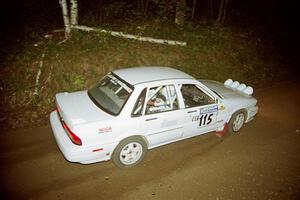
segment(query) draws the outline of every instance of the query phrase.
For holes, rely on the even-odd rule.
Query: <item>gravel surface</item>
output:
[[[260,109],[258,114],[253,121],[245,125],[239,134],[231,135],[229,137],[219,138],[212,133],[168,145],[149,151],[145,159],[140,165],[127,169],[119,169],[110,162],[106,162],[87,165],[71,163],[64,159],[53,138],[50,126],[20,130],[0,134],[1,148],[0,154],[1,162],[1,199],[131,199],[204,199],[208,200],[237,199],[300,199],[300,105],[300,85],[294,82],[285,82],[272,87],[260,89],[255,91]]]

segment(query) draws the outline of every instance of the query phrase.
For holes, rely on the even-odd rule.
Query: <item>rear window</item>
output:
[[[109,74],[102,78],[103,79],[88,91],[88,94],[92,101],[101,109],[110,114],[114,115],[118,115],[122,109],[133,90],[133,87],[112,73]]]

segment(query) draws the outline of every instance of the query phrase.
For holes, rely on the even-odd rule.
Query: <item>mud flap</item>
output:
[[[218,137],[223,137],[228,131],[228,125],[226,122],[222,131],[216,131],[215,135]]]

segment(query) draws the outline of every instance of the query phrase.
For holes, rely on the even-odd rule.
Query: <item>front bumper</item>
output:
[[[246,123],[251,121],[252,119],[253,121],[254,116],[257,114],[258,110],[258,106],[254,106],[252,107],[251,107],[247,109],[248,111],[248,113]]]
[[[109,160],[111,156],[111,154],[116,145],[117,144],[108,144],[95,147],[90,147],[78,146],[72,143],[64,129],[60,121],[56,110],[50,113],[50,121],[53,133],[57,144],[59,148],[63,154],[66,159],[71,162],[78,162],[83,164],[87,164],[97,162]],[[92,151],[100,148],[104,150],[98,151]]]

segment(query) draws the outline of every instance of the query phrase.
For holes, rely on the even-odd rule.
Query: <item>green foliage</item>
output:
[[[82,31],[77,30],[73,30],[72,32],[72,36],[71,34],[72,38],[70,38],[74,41],[80,41],[86,37],[87,33]]]
[[[78,88],[80,88],[84,85],[85,79],[82,75],[76,75],[73,79],[73,85]]]

